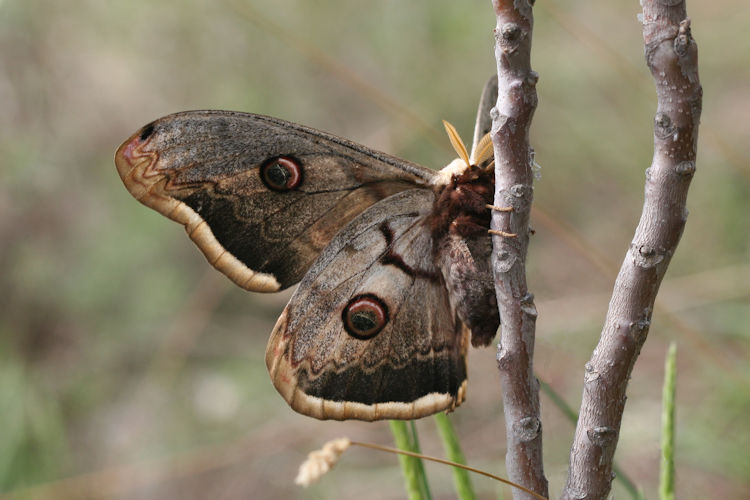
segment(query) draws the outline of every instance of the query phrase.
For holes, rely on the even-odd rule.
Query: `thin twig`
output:
[[[443,464],[448,465],[479,474],[493,479],[513,487],[526,493],[537,500],[547,500],[545,496],[540,495],[528,489],[521,485],[487,472],[459,463],[439,458],[406,451],[406,450],[388,447],[364,442],[352,441],[350,444],[377,450],[404,455]]]
[[[538,76],[530,68],[530,56],[533,19],[530,0],[492,0],[497,19],[495,51],[498,75],[498,100],[493,112],[492,138],[495,150],[495,175],[496,189],[493,206],[512,207],[513,211],[492,213],[493,247],[492,263],[495,277],[495,285],[502,325],[497,357],[502,388],[507,441],[506,468],[510,479],[544,496],[548,494],[548,484],[544,475],[542,459],[542,433],[539,405],[539,386],[533,371],[533,358],[536,312],[532,295],[528,292],[525,273],[525,261],[529,238],[528,222],[533,192],[532,154],[529,144],[529,129],[537,100],[535,87]],[[529,498],[528,494],[513,490],[514,499]],[[510,238],[501,233],[511,233],[517,236]]]
[[[645,200],[641,219],[617,279],[599,343],[586,367],[581,411],[571,452],[569,475],[562,499],[605,499],[611,488],[613,458],[618,438],[626,398],[625,393],[632,368],[649,331],[656,293],[681,236],[687,216],[686,205],[687,190],[695,170],[696,146],[702,94],[697,72],[697,47],[691,35],[684,1],[643,0],[643,29],[646,59],[655,81],[658,100],[654,133],[654,157],[646,177]]]

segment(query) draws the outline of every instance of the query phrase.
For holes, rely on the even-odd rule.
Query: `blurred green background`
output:
[[[449,119],[469,141],[479,91],[494,68],[492,28],[495,22],[489,1],[410,0],[358,1],[84,1],[0,0],[0,289],[0,490],[15,498],[269,498],[403,498],[403,487],[395,457],[353,448],[321,483],[304,491],[291,482],[307,452],[338,436],[389,444],[387,424],[319,422],[293,413],[272,387],[262,359],[268,335],[289,294],[255,295],[236,288],[209,266],[179,226],[135,202],[122,186],[111,159],[117,146],[146,122],[174,111],[211,108],[253,111],[307,124],[438,169],[454,157],[439,121]],[[750,42],[746,34],[750,13],[744,0],[721,0],[688,5],[699,47],[704,99],[697,172],[689,197],[690,218],[665,280],[650,335],[633,374],[616,458],[649,498],[655,496],[658,473],[660,392],[667,343],[678,343],[677,492],[680,498],[747,498],[750,494],[750,307]],[[578,409],[584,365],[596,343],[615,276],[640,214],[645,169],[650,165],[655,94],[644,60],[637,1],[597,2],[553,0],[537,3],[532,64],[539,73],[539,103],[531,133],[542,175],[537,182],[528,280],[539,310],[536,371]],[[471,351],[468,401],[453,415],[469,463],[504,476],[504,430],[493,348]],[[555,497],[564,483],[573,428],[543,396],[545,467]],[[427,465],[436,498],[453,498],[449,471],[442,466]],[[424,451],[442,456],[432,420],[418,422]],[[484,478],[473,480],[482,499],[509,493]],[[628,495],[616,484],[617,499]]]

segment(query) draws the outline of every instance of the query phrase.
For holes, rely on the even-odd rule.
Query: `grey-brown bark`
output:
[[[525,273],[525,260],[529,237],[528,221],[533,193],[533,174],[528,132],[537,101],[535,85],[538,76],[530,68],[530,54],[533,23],[532,2],[528,0],[492,0],[497,18],[495,51],[498,75],[498,98],[493,113],[492,137],[495,149],[495,171],[496,189],[494,203],[495,207],[512,207],[512,211],[494,211],[491,226],[494,231],[514,233],[515,237],[497,234],[493,237],[494,249],[492,259],[496,292],[502,323],[497,359],[502,387],[507,441],[506,464],[509,479],[545,496],[549,490],[542,463],[542,432],[539,405],[539,386],[533,371],[533,358],[536,312],[532,295],[528,292]],[[514,490],[512,495],[517,499],[534,498],[522,491]]]
[[[655,297],[662,279],[680,238],[687,217],[686,198],[689,185],[695,170],[696,145],[702,93],[697,70],[697,47],[691,36],[684,0],[643,0],[643,31],[646,60],[655,81],[658,101],[654,125],[654,154],[651,166],[646,173],[645,200],[640,221],[617,278],[599,343],[585,367],[584,388],[580,413],[571,453],[568,479],[562,495],[563,499],[605,499],[610,491],[612,478],[612,465],[626,399],[625,392],[630,374],[649,330]]]

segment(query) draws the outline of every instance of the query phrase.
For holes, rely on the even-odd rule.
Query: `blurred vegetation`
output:
[[[262,359],[268,334],[289,293],[273,296],[243,293],[210,268],[179,226],[136,203],[121,185],[111,158],[116,147],[140,126],[161,115],[185,109],[218,108],[264,113],[307,124],[436,168],[453,158],[439,120],[450,119],[468,140],[479,91],[494,67],[492,30],[495,22],[489,1],[412,0],[408,2],[207,0],[148,2],[0,0],[0,282],[4,298],[0,307],[0,491],[18,491],[18,498],[248,498],[401,498],[404,494],[396,460],[378,453],[352,452],[318,486],[302,491],[291,482],[305,453],[343,434],[361,441],[390,442],[387,424],[319,422],[294,414],[272,388]],[[664,354],[671,339],[679,345],[675,465],[677,498],[747,498],[750,493],[750,306],[750,113],[749,11],[742,0],[689,3],[705,95],[697,171],[688,200],[691,213],[683,239],[665,280],[650,335],[633,373],[617,457],[624,470],[652,497],[658,486],[660,395]],[[539,105],[531,133],[542,175],[536,186],[529,282],[538,304],[537,372],[574,406],[579,406],[583,366],[597,340],[616,272],[634,230],[641,209],[644,171],[650,163],[655,95],[644,62],[637,0],[599,3],[555,0],[537,3],[532,66],[540,73]],[[469,400],[454,415],[468,463],[504,475],[504,430],[492,348],[471,351]],[[545,467],[553,494],[563,486],[573,428],[544,397]],[[434,498],[451,498],[451,473],[427,463]],[[436,430],[429,419],[419,422],[423,452],[442,455]],[[479,498],[495,498],[504,489],[484,479],[474,480]]]

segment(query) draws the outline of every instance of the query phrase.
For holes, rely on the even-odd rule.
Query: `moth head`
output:
[[[477,144],[475,149],[469,154],[465,145],[454,126],[443,119],[443,123],[451,143],[458,157],[450,162],[447,166],[440,170],[437,175],[434,184],[443,185],[448,185],[453,177],[461,174],[473,165],[481,165],[489,160],[494,153],[492,141],[489,134],[485,134]],[[487,165],[486,169],[493,168],[494,160]]]

